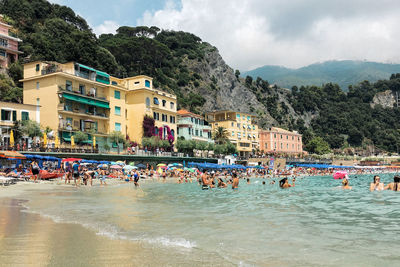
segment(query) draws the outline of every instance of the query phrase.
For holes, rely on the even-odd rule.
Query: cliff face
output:
[[[233,69],[226,64],[216,48],[210,46],[206,51],[204,59],[200,61],[196,60],[190,60],[185,58],[184,63],[190,72],[197,73],[201,78],[200,86],[193,86],[181,89],[187,93],[192,92],[201,95],[206,100],[203,106],[199,108],[199,112],[208,112],[216,110],[230,110],[250,113],[258,116],[259,121],[263,121],[269,126],[276,122],[271,116],[264,105],[258,101],[257,97],[249,88],[245,86],[244,79],[236,77]]]
[[[380,105],[385,108],[393,108],[396,104],[396,95],[390,90],[385,90],[387,91],[377,93],[373,98],[373,102],[371,104],[372,108],[373,107],[377,105]]]

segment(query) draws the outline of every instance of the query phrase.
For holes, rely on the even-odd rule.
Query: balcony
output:
[[[83,93],[79,88],[75,88],[71,86],[67,87],[64,85],[59,85],[58,88],[58,92],[61,93],[67,93],[73,95],[84,97],[89,99],[98,100],[102,102],[110,103],[111,102],[107,100],[105,96],[94,93],[94,94],[89,92],[87,93]]]
[[[97,130],[93,128],[87,128],[83,129],[83,130],[76,127],[68,126],[67,126],[63,124],[58,129],[58,131],[71,132],[76,132],[81,131],[88,134],[92,135],[92,134],[104,136],[107,136],[107,132],[106,134],[105,131],[103,131]]]
[[[58,107],[58,111],[61,113],[71,115],[77,115],[81,117],[91,118],[103,120],[109,120],[109,116],[107,114],[105,110],[89,109],[83,110],[72,105],[64,104],[59,104]]]

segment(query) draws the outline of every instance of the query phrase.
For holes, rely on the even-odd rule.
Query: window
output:
[[[170,102],[170,108],[173,109],[175,108],[175,106],[173,102]]]
[[[276,149],[277,148],[276,141],[274,144],[274,149]]]
[[[115,106],[115,115],[121,115],[121,108],[117,106]]]
[[[6,110],[2,109],[1,112],[1,120],[4,121],[11,121],[11,117],[12,111],[10,110]]]
[[[255,125],[253,125],[253,130],[255,130]]]
[[[189,135],[191,135],[191,128],[188,128]]]
[[[234,123],[232,121],[231,126],[232,127],[234,127]]]
[[[175,117],[174,116],[170,116],[170,123],[175,123]]]
[[[166,100],[162,100],[162,106],[165,107],[166,105]]]
[[[239,123],[237,123],[237,127],[240,128],[241,124]]]
[[[286,138],[287,136],[287,141],[289,137],[287,134]]]
[[[39,71],[40,69],[40,64],[36,64],[36,71]]]
[[[115,81],[112,81],[111,84],[113,85],[117,85],[119,84]]]
[[[79,84],[79,92],[82,94],[86,94],[85,85],[81,84]]]
[[[265,143],[265,149],[268,149],[268,143]]]
[[[159,120],[159,113],[155,112],[153,112],[153,116],[154,120]]]
[[[168,122],[168,115],[162,114],[162,121],[164,122]]]
[[[283,139],[283,135],[280,135],[280,139]]]
[[[67,80],[66,83],[66,90],[71,91],[72,91],[72,82]]]
[[[0,56],[6,57],[6,51],[2,49],[0,49]]]
[[[250,121],[250,116],[247,116],[247,120]]]
[[[235,136],[235,132],[233,130],[232,133],[231,137],[232,135],[232,137]]]
[[[40,88],[40,82],[36,82],[36,89],[39,90]]]
[[[171,133],[171,134],[174,138],[175,136],[175,132],[172,128]]]
[[[121,123],[115,123],[115,131],[121,131]]]
[[[289,148],[289,144],[287,144],[287,150]]]
[[[276,134],[274,134],[274,138],[276,138]]]
[[[248,143],[240,143],[238,144],[242,147],[250,147],[250,144]]]
[[[0,46],[7,47],[8,47],[8,40],[6,39],[0,38]]]
[[[283,143],[281,143],[281,149],[283,149]]]
[[[145,80],[145,87],[151,88],[150,87],[150,81],[149,80]]]
[[[150,100],[147,96],[146,101],[146,106],[147,108],[150,107]]]
[[[153,103],[157,105],[159,104],[159,102],[158,98],[155,97],[153,100]]]
[[[294,136],[292,136],[292,140],[294,140]]]
[[[21,111],[21,119],[22,121],[29,120],[29,112],[25,111]]]
[[[199,136],[199,132],[196,128],[195,133],[196,134],[194,135]]]
[[[114,90],[114,98],[116,99],[120,99],[120,91],[116,90]]]

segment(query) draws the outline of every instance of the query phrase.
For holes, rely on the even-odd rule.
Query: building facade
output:
[[[277,127],[273,127],[268,130],[260,130],[259,134],[260,150],[266,153],[283,153],[292,154],[303,153],[302,142],[302,135],[294,131],[293,132],[282,129]]]
[[[178,131],[178,138],[182,138],[186,140],[192,140],[213,143],[212,137],[211,126],[206,122],[202,116],[193,113],[186,110],[180,110],[176,113],[178,113],[178,119],[177,123]]]
[[[113,77],[103,72],[75,62],[61,64],[54,62],[37,61],[24,64],[24,77],[23,81],[24,95],[24,103],[41,106],[40,122],[44,127],[48,126],[57,132],[61,141],[70,142],[71,135],[79,131],[89,133],[89,142],[95,136],[100,149],[102,144],[106,143],[108,134],[114,131],[119,131],[132,141],[141,142],[143,119],[145,115],[155,116],[157,128],[168,126],[174,135],[176,131],[176,96],[152,88],[152,78],[144,75],[122,79]]]
[[[217,111],[206,114],[206,119],[210,124],[213,130],[217,129],[218,127],[222,127],[226,129],[228,133],[228,138],[232,144],[235,144],[240,156],[245,157],[249,157],[253,151],[254,152],[258,149],[259,145],[258,131],[258,127],[255,120],[257,118],[253,115],[246,113],[231,111]]]
[[[6,23],[1,15],[0,16],[0,66],[3,68],[8,68],[9,64],[10,64],[18,60],[18,55],[23,53],[22,52],[18,50],[18,43],[23,41],[15,37],[10,36],[10,32],[9,31],[12,27]]]
[[[35,105],[24,104],[4,102],[0,102],[1,115],[0,126],[0,143],[2,147],[7,147],[10,143],[10,134],[15,122],[18,121],[32,120],[35,121],[40,122],[40,107]],[[24,136],[25,141],[30,141],[28,137]]]

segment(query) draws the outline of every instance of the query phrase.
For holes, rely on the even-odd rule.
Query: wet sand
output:
[[[6,188],[0,188],[0,266],[7,266],[233,266],[228,262],[222,259],[216,259],[214,255],[197,250],[177,250],[173,248],[163,249],[149,248],[138,242],[123,240],[116,240],[106,236],[102,236],[78,224],[62,223],[56,223],[52,219],[43,217],[38,214],[33,214],[26,211],[22,204],[26,202],[24,194],[28,192],[30,194],[36,190],[51,189],[55,185],[50,183],[44,184],[23,183],[18,185],[10,186]]]

